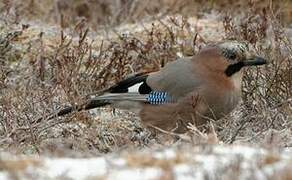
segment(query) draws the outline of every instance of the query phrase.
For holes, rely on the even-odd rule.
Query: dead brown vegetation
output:
[[[1,7],[2,11],[0,31],[0,131],[0,147],[22,153],[41,153],[53,146],[52,151],[60,144],[69,144],[62,147],[75,151],[89,152],[93,153],[102,152],[108,152],[127,147],[139,147],[163,144],[160,139],[154,139],[148,130],[141,126],[137,118],[131,114],[125,112],[115,111],[118,115],[107,119],[100,114],[97,118],[86,112],[74,113],[64,118],[45,119],[46,115],[63,106],[83,102],[86,96],[111,85],[131,73],[158,69],[166,63],[177,58],[178,54],[185,56],[194,54],[203,46],[210,41],[217,41],[205,39],[197,29],[192,30],[187,18],[191,16],[207,19],[214,9],[221,18],[216,18],[223,23],[225,34],[221,35],[222,39],[234,39],[248,41],[254,51],[270,59],[270,64],[264,68],[246,70],[243,86],[243,102],[232,115],[214,123],[218,138],[226,143],[232,143],[240,141],[267,144],[277,143],[277,146],[291,146],[291,106],[292,58],[291,41],[285,32],[286,24],[291,23],[288,10],[276,3],[272,4],[268,1],[262,4],[250,3],[214,3],[209,2],[205,4],[199,1],[174,1],[168,0],[147,4],[143,1],[68,1],[8,1],[3,1]],[[144,26],[143,30],[137,33],[133,32],[125,33],[114,29],[126,23],[139,23],[139,20],[146,23],[152,20],[157,20],[149,26]],[[29,23],[37,20],[47,22],[62,27],[56,32],[50,29],[37,32],[31,29]],[[95,36],[103,31],[108,31],[108,36],[101,41],[96,42]],[[245,8],[241,13],[235,8],[231,11],[229,6]],[[35,122],[39,117],[43,117],[42,121]],[[101,111],[112,111],[107,108]],[[109,30],[115,35],[109,35]],[[173,15],[178,13],[184,16]],[[277,140],[272,139],[277,136]]]

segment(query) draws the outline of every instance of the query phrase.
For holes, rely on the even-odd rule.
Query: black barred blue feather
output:
[[[152,93],[151,91],[146,99],[148,103],[152,104],[156,104],[156,105],[169,103],[173,102],[172,101],[171,95],[170,97],[167,92],[152,91]]]

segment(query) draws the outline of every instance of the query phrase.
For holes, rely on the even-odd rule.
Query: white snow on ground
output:
[[[16,168],[22,163],[25,158],[21,158],[9,155],[1,156],[0,180],[7,180],[11,178],[12,173],[23,179],[30,179],[33,177],[39,179],[72,179],[76,180],[85,179],[113,179],[117,180],[132,179],[142,180],[166,178],[183,179],[218,179],[219,177],[225,179],[258,179],[263,180],[275,177],[282,179],[279,175],[291,172],[292,168],[292,154],[291,150],[277,151],[270,151],[260,148],[254,148],[246,146],[213,146],[207,145],[205,146],[187,146],[184,148],[167,148],[160,150],[146,150],[130,152],[123,152],[119,154],[109,154],[102,157],[86,158],[35,158],[27,157],[28,162],[33,161],[40,162],[36,165],[35,163],[27,164],[26,168],[22,169]],[[19,159],[19,163],[15,169],[10,165],[8,169],[5,163],[13,161],[17,163]]]
[[[107,173],[107,164],[105,159],[103,158],[81,159],[72,159],[66,158],[54,159],[50,159],[46,158],[44,161],[44,167],[40,169],[37,170],[40,175],[45,175],[44,177],[54,178],[57,177],[64,176],[73,179],[84,179],[89,176],[101,176]]]
[[[159,178],[162,174],[162,172],[160,169],[156,168],[135,168],[133,169],[123,169],[116,171],[113,173],[110,172],[107,177],[108,179],[123,180],[131,179],[132,180],[144,180],[155,179]]]

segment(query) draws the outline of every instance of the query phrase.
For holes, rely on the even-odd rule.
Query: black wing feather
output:
[[[124,93],[128,92],[128,88],[142,82],[143,83],[139,88],[139,93],[143,94],[147,94],[151,92],[153,90],[146,84],[146,80],[148,76],[148,74],[143,73],[139,73],[132,76],[121,81],[115,85],[109,88],[106,92],[113,93]]]

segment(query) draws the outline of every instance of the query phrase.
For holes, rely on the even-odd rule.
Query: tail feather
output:
[[[63,109],[60,110],[57,114],[57,116],[63,116],[70,113],[74,111],[78,111],[94,109],[95,108],[104,106],[109,104],[111,103],[105,100],[90,99],[90,100],[82,105],[76,106],[67,107]]]
[[[89,110],[111,104],[112,103],[116,101],[136,101],[147,102],[147,99],[148,95],[142,95],[138,93],[108,93],[97,97],[89,100],[85,103],[81,105],[66,107],[62,109],[57,112],[50,115],[46,118],[48,120],[57,117],[66,115],[75,111]],[[40,118],[35,121],[36,123],[40,122],[43,118]]]
[[[62,109],[57,112],[53,113],[46,117],[47,120],[53,119],[53,118],[66,115],[71,113],[75,111],[89,110],[92,109],[99,107],[101,107],[110,104],[110,102],[105,100],[90,99],[90,100],[82,105],[66,107]],[[33,122],[35,123],[39,123],[43,118],[40,118]]]

